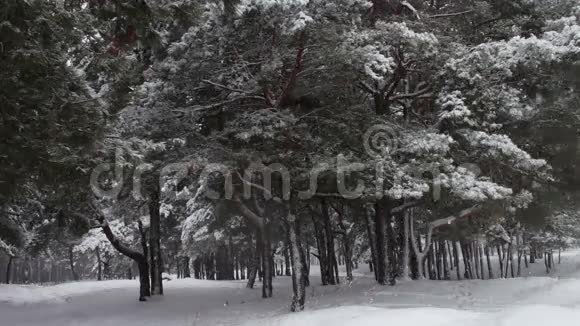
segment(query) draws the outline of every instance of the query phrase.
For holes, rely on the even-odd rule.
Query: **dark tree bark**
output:
[[[388,244],[387,247],[387,258],[389,263],[388,268],[388,284],[392,286],[396,284],[396,278],[398,273],[397,250],[398,252],[397,244],[396,235],[393,228],[393,223],[395,222],[391,213],[391,202],[386,198],[384,209],[383,223],[386,223],[386,232]]]
[[[329,274],[329,268],[327,260],[327,255],[326,242],[324,234],[321,226],[313,215],[312,219],[314,227],[316,240],[317,244],[319,265],[320,266],[321,280],[322,285],[328,285],[330,282],[328,274]]]
[[[365,217],[364,219],[367,230],[367,237],[371,254],[371,259],[369,262],[369,267],[371,272],[374,272],[375,278],[378,282],[378,275],[375,267],[377,260],[377,254],[375,244],[376,246],[376,241],[373,230],[373,222],[370,213],[367,211],[365,211]]]
[[[10,254],[6,269],[5,279],[5,283],[8,284],[10,284],[11,280],[12,270],[13,260],[16,258]]]
[[[341,230],[343,238],[343,243],[344,257],[346,268],[347,277],[347,281],[352,281],[353,277],[352,272],[352,250],[350,244],[349,238],[347,232],[348,231],[343,221],[343,217],[341,213],[339,213],[339,226]]]
[[[235,272],[235,278],[236,280],[240,280],[239,270],[240,270],[239,258],[236,254],[236,256],[234,256]]]
[[[304,253],[300,239],[300,223],[297,221],[295,216],[289,213],[285,219],[287,238],[287,242],[291,249],[290,254],[292,261],[292,265],[293,271],[292,276],[293,292],[293,296],[290,310],[293,312],[301,311],[304,309],[305,297],[305,290],[306,282],[304,273],[304,269],[302,265],[304,260]]]
[[[483,250],[480,244],[478,242],[477,247],[478,255],[479,259],[480,275],[482,280],[485,279],[484,275],[484,271],[483,254]]]
[[[376,257],[377,257],[375,266],[377,282],[381,285],[386,285],[386,252],[385,254],[386,248],[385,219],[382,205],[379,203],[375,203],[375,218],[374,222],[375,228],[375,239]]]
[[[97,280],[100,281],[103,279],[102,276],[102,259],[100,254],[100,250],[98,246],[97,245],[96,252],[98,268]]]
[[[482,276],[480,276],[480,269],[478,253],[477,246],[478,248],[477,242],[473,241],[469,246],[470,254],[471,259],[472,257],[472,261],[475,271],[475,277],[478,279],[482,279]]]
[[[434,242],[435,256],[436,268],[437,276],[437,280],[441,280],[443,277],[442,264],[442,260],[441,247],[440,242]]]
[[[514,267],[513,250],[513,247],[511,242],[508,247],[509,258],[510,268],[510,273],[512,278],[516,277],[515,276]]]
[[[324,226],[324,230],[326,241],[326,247],[327,251],[326,255],[327,259],[327,266],[326,271],[327,273],[328,283],[332,285],[336,284],[338,282],[337,271],[338,273],[337,263],[334,245],[334,233],[332,229],[332,225],[329,213],[329,208],[325,200],[323,198],[321,201],[321,209]]]
[[[449,265],[447,258],[448,255],[447,250],[447,246],[446,241],[442,240],[441,241],[439,247],[440,247],[443,263],[443,279],[446,280],[450,280],[450,276]]]
[[[446,243],[446,252],[448,253],[449,257],[449,266],[451,271],[453,271],[455,266],[453,253],[452,253],[450,241],[445,241]]]
[[[433,247],[434,245],[432,242],[429,247],[429,248],[425,249],[427,250],[426,256],[427,254],[427,274],[430,280],[435,280],[436,278],[436,273],[434,269],[434,251]]]
[[[159,203],[160,197],[159,180],[154,180],[154,189],[152,189],[150,193],[149,204],[150,224],[149,239],[151,277],[151,293],[154,295],[163,295],[163,286],[162,281],[163,263],[160,242],[161,233],[160,228],[160,220]]]
[[[522,254],[523,256],[522,250],[518,250],[518,255],[517,272],[517,277],[520,277],[521,275],[521,266]]]
[[[101,224],[101,227],[107,238],[113,247],[122,254],[128,257],[137,262],[139,270],[140,276],[140,290],[139,301],[146,301],[146,297],[150,295],[150,286],[149,267],[148,263],[147,258],[144,254],[134,250],[126,246],[119,241],[113,233],[106,220],[101,216],[99,220]],[[140,230],[143,230],[141,225],[139,222]]]
[[[305,243],[307,248],[308,249],[304,249],[304,246],[302,246],[302,253],[300,257],[302,265],[302,273],[304,281],[304,285],[307,287],[310,286],[309,273],[309,267],[310,263],[308,259],[305,257],[309,257],[309,253],[308,246],[306,241],[302,242]],[[300,227],[299,224],[298,227]]]
[[[289,246],[287,246],[283,248],[284,261],[285,269],[285,276],[291,276],[290,256],[289,252],[290,250]]]
[[[259,231],[256,238],[256,244],[255,251],[252,251],[252,256],[250,259],[248,274],[248,279],[246,287],[249,288],[253,288],[254,286],[256,277],[258,273],[258,269],[260,261],[259,255],[260,255],[262,249],[261,248],[260,238]],[[252,240],[250,238],[250,244],[252,244]]]
[[[454,239],[452,242],[452,247],[454,259],[455,268],[458,281],[459,280],[461,280],[461,274],[459,264],[459,254],[457,248],[457,243]]]
[[[465,271],[465,278],[472,279],[473,279],[473,274],[470,257],[469,258],[469,253],[468,244],[462,241],[461,240],[460,245],[462,250],[462,254],[464,263]]]
[[[75,269],[74,262],[74,250],[73,252],[74,247],[73,246],[69,246],[68,251],[69,257],[69,261],[72,277],[74,281],[78,281],[79,280],[79,276]]]
[[[184,256],[183,259],[183,270],[184,268],[183,277],[186,278],[191,278],[190,261],[190,257],[188,256]]]
[[[493,279],[493,272],[490,257],[490,248],[487,244],[485,247],[485,252],[487,264],[488,270],[488,279]]]
[[[264,230],[262,233],[262,269],[263,273],[262,278],[262,297],[267,298],[272,297],[273,288],[272,285],[272,275],[271,254],[272,250],[271,243],[268,232]]]

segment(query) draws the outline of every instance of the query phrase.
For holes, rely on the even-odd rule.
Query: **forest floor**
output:
[[[181,279],[164,282],[166,296],[153,298],[147,302],[137,302],[138,285],[136,280],[90,281],[76,282],[50,286],[18,285],[0,285],[0,324],[14,326],[34,325],[75,326],[143,326],[164,325],[168,326],[223,325],[319,325],[327,326],[344,325],[458,326],[543,326],[555,322],[558,326],[577,325],[580,318],[580,250],[562,253],[562,264],[557,264],[550,275],[546,275],[543,261],[538,261],[527,269],[522,266],[523,278],[465,281],[401,281],[394,287],[377,285],[365,266],[358,270],[352,283],[333,286],[319,286],[318,266],[312,266],[311,285],[307,290],[306,311],[295,314],[288,313],[291,281],[289,277],[276,277],[274,283],[274,298],[261,299],[261,288],[245,289],[245,281],[210,281],[190,279]]]

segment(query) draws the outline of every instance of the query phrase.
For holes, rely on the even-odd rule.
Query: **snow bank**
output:
[[[7,303],[14,305],[22,305],[40,303],[60,303],[69,301],[72,297],[93,294],[96,292],[106,292],[118,290],[126,290],[137,295],[139,284],[137,280],[109,280],[105,281],[83,281],[44,286],[38,285],[23,285],[9,284],[11,285],[0,284],[0,304]],[[164,273],[164,278],[170,278],[172,282],[164,281],[164,287],[170,290],[174,288],[194,289],[209,288],[228,288],[233,289],[245,287],[245,282],[241,281],[237,282],[227,281],[215,281],[188,279],[176,279],[175,276]]]
[[[463,325],[477,318],[479,314],[472,312],[449,309],[431,308],[397,309],[385,309],[376,307],[364,306],[342,306],[333,308],[309,311],[293,314],[265,321],[261,324],[254,321],[250,322],[244,325],[268,325],[291,326],[295,325],[326,326],[330,325],[353,326],[363,325],[368,326],[401,325],[410,326],[423,326],[427,325],[432,326]]]
[[[49,286],[29,285],[0,285],[0,303],[9,303],[15,305],[21,305],[39,303],[59,303],[68,301],[71,297],[91,293],[98,291],[109,291],[119,289],[134,289],[138,287],[138,282],[135,280],[113,280],[109,281],[95,281],[73,282]]]
[[[310,311],[274,318],[260,322],[252,321],[243,325],[280,326],[306,325],[313,326],[326,326],[330,325],[345,326],[356,326],[360,325],[371,326],[397,325],[414,326],[508,326],[543,326],[547,325],[570,326],[578,325],[580,318],[580,310],[555,306],[541,305],[510,308],[504,311],[496,313],[486,313],[461,310],[438,308],[421,308],[389,309],[366,306],[346,306]]]

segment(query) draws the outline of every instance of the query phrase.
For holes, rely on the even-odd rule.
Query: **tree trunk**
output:
[[[398,273],[397,252],[397,241],[393,226],[393,223],[396,223],[391,213],[391,202],[389,199],[385,199],[385,206],[383,212],[385,215],[383,218],[384,223],[386,223],[387,243],[387,255],[388,269],[387,273],[388,279],[388,284],[392,286],[396,285],[396,278]]]
[[[497,249],[498,257],[499,267],[500,271],[499,272],[499,276],[500,278],[504,277],[503,274],[504,273],[503,264],[502,250],[500,245],[497,245]]]
[[[407,213],[403,212],[403,250],[401,262],[402,267],[401,268],[401,276],[404,280],[409,278],[409,264],[410,248],[409,244],[410,238],[410,231],[409,224],[410,214],[412,214],[412,210]]]
[[[312,220],[314,227],[317,246],[318,252],[318,259],[320,270],[321,277],[321,281],[322,285],[328,285],[329,283],[327,256],[326,242],[324,234],[318,220],[317,221],[313,215]]]
[[[285,267],[285,276],[291,276],[290,256],[289,251],[292,250],[288,247],[284,247],[286,248],[283,248],[284,261]]]
[[[470,256],[472,259],[472,263],[475,269],[475,275],[476,279],[483,279],[483,278],[480,274],[480,269],[478,253],[478,248],[477,250],[478,245],[476,241],[472,241],[469,247],[469,249],[471,254]]]
[[[98,269],[97,280],[100,281],[102,280],[102,258],[101,260],[100,250],[98,246],[97,245],[96,252],[98,267]]]
[[[332,225],[330,217],[328,210],[329,210],[328,206],[325,200],[323,198],[321,201],[321,211],[324,225],[324,229],[326,241],[326,248],[327,268],[326,268],[328,283],[332,285],[336,284],[338,280],[336,276],[337,269],[337,265],[336,256],[334,248],[334,234],[332,229]]]
[[[438,242],[434,242],[434,249],[436,249],[435,254],[435,269],[437,277],[437,280],[442,280],[443,278],[443,269],[442,252],[441,250],[440,241],[436,241]]]
[[[306,245],[306,249],[305,250],[303,245],[302,248],[302,253],[300,257],[302,266],[302,273],[304,281],[304,285],[307,287],[310,286],[309,273],[309,257],[309,249],[307,242],[302,242],[307,244]],[[299,224],[298,227],[300,227]]]
[[[342,232],[343,239],[343,243],[344,261],[345,261],[347,277],[346,276],[347,281],[352,281],[353,277],[352,272],[353,263],[352,265],[352,251],[348,235],[348,230],[344,224],[343,217],[341,213],[339,213],[339,226]]]
[[[480,275],[482,280],[485,279],[484,272],[483,254],[483,250],[482,245],[478,243],[477,245],[477,249],[478,253],[480,270]]]
[[[441,240],[440,245],[441,253],[443,261],[443,279],[446,280],[451,280],[449,268],[450,263],[448,263],[447,257],[448,255],[447,248],[447,241],[443,240]]]
[[[150,295],[150,285],[149,268],[147,260],[147,256],[142,253],[136,251],[126,246],[119,241],[113,233],[104,217],[100,216],[99,220],[101,224],[101,227],[107,238],[113,247],[122,254],[130,258],[138,263],[140,275],[140,292],[139,301],[146,301],[145,297]],[[140,222],[139,223],[140,232],[142,230],[142,226]]]
[[[493,279],[493,272],[491,263],[490,258],[490,248],[487,244],[485,247],[485,251],[486,259],[488,270],[488,279]]]
[[[5,282],[6,284],[10,284],[11,280],[12,271],[12,267],[14,258],[14,256],[10,255],[9,258],[6,269]]]
[[[183,269],[184,269],[183,273],[183,277],[186,278],[191,278],[190,259],[190,257],[188,256],[184,256],[183,259]]]
[[[468,244],[462,241],[461,240],[460,245],[462,250],[462,254],[465,268],[465,278],[472,279],[473,279],[473,272],[471,264],[471,257],[470,259]]]
[[[457,278],[459,280],[461,280],[461,274],[459,264],[459,254],[457,248],[457,243],[454,239],[452,242],[453,255],[454,257],[454,262]]]
[[[508,250],[510,262],[510,273],[512,278],[516,277],[515,276],[514,267],[513,261],[514,263],[513,254],[513,247],[511,242],[508,247]]]
[[[377,254],[375,244],[376,246],[376,241],[373,230],[373,220],[369,211],[370,209],[365,209],[365,224],[367,231],[367,239],[369,244],[369,248],[371,253],[371,260],[369,261],[369,265],[370,271],[374,273],[375,277],[375,280],[378,280],[378,275],[375,267],[377,260]]]
[[[140,288],[140,292],[139,301],[146,301],[146,297],[151,295],[150,288],[150,284],[149,265],[146,259],[145,259],[137,261],[139,273]]]
[[[248,274],[248,278],[246,287],[250,289],[254,287],[256,276],[257,276],[260,259],[259,257],[262,250],[260,240],[261,236],[259,231],[257,231],[255,252],[253,250],[253,254],[250,260]],[[250,249],[252,246],[253,242],[250,237]]]
[[[292,276],[293,292],[293,296],[290,310],[293,312],[304,310],[305,296],[305,280],[304,269],[302,265],[304,260],[304,254],[302,246],[300,242],[300,230],[299,221],[297,221],[295,216],[289,213],[289,215],[285,218],[287,233],[287,241],[291,249],[290,254],[292,262],[292,267],[293,271]]]
[[[262,230],[261,234],[262,238],[262,256],[261,254],[262,262],[262,297],[267,298],[272,297],[272,290],[273,292],[272,283],[272,277],[271,254],[271,244],[269,236],[266,230]]]
[[[79,279],[79,277],[75,269],[74,262],[74,250],[73,252],[74,247],[72,245],[68,247],[69,261],[72,277],[74,281],[78,281]]]
[[[160,199],[159,180],[154,180],[155,185],[150,194],[149,203],[150,226],[149,230],[149,242],[151,278],[151,293],[154,295],[163,295],[163,287],[162,280],[163,264],[160,243],[160,222],[159,201]]]
[[[379,203],[375,203],[375,218],[374,222],[375,228],[375,237],[376,245],[375,243],[376,253],[377,259],[374,267],[376,272],[377,282],[381,285],[386,285],[386,256],[385,249],[386,251],[385,230],[385,219],[382,205]]]

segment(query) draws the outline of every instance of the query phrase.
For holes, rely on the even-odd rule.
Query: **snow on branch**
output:
[[[401,1],[401,5],[402,5],[414,13],[417,19],[417,20],[421,20],[421,18],[417,10],[407,1]]]

